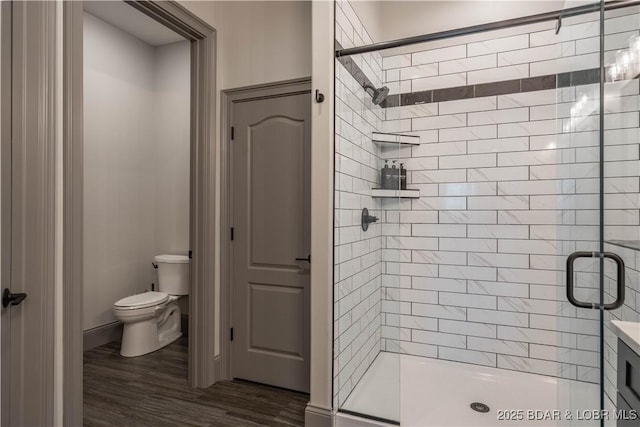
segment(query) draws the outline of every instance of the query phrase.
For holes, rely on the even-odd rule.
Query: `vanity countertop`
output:
[[[628,346],[632,349],[635,353],[640,354],[640,322],[635,322],[612,320],[611,322],[612,328],[615,334]]]

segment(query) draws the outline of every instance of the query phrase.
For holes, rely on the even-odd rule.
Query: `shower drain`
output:
[[[487,405],[483,403],[478,402],[474,402],[470,404],[471,409],[472,409],[477,412],[484,413],[486,413],[490,411],[490,407]]]

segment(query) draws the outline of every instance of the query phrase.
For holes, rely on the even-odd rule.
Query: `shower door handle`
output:
[[[568,256],[566,266],[566,290],[567,298],[572,305],[580,308],[599,309],[601,305],[597,302],[593,303],[583,302],[576,299],[574,295],[574,282],[573,277],[575,260],[579,258],[598,258],[600,257],[612,259],[617,265],[617,296],[614,302],[602,305],[605,310],[613,310],[619,308],[624,304],[625,296],[625,267],[623,259],[617,254],[609,252],[599,253],[599,252],[577,251]]]

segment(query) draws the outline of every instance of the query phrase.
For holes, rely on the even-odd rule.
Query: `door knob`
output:
[[[9,289],[5,288],[3,292],[2,303],[3,307],[7,307],[10,305],[19,305],[27,297],[27,293],[11,293]]]

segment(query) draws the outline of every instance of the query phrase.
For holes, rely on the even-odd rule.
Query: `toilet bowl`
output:
[[[135,357],[155,351],[171,343],[181,336],[180,311],[177,301],[179,297],[160,292],[147,292],[124,298],[115,303],[113,310],[115,317],[124,324],[120,355],[127,357]]]
[[[154,258],[158,271],[159,292],[152,291],[129,296],[118,300],[113,307],[114,316],[124,324],[120,355],[127,357],[137,357],[155,351],[173,342],[181,336],[181,314],[178,304],[179,296],[188,294],[189,280],[189,258],[185,256],[173,255],[159,255]]]

